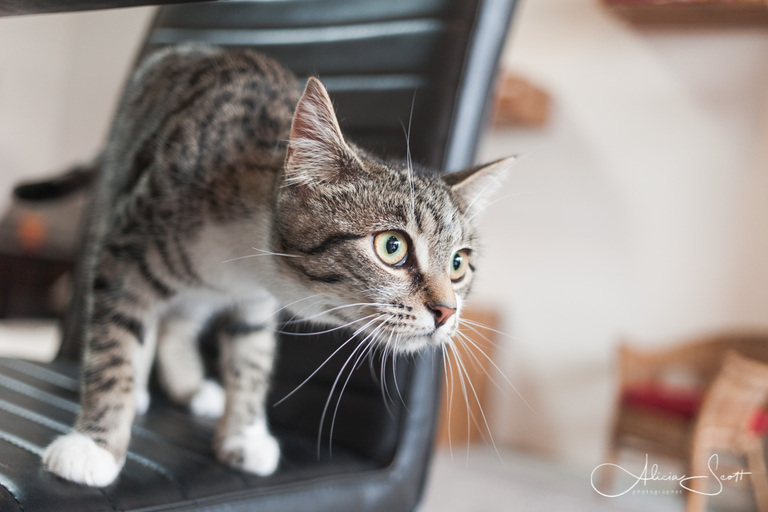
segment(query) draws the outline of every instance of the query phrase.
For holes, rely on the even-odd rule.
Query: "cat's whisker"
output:
[[[255,257],[272,256],[289,257],[294,258],[298,258],[305,257],[302,255],[288,254],[282,253],[278,253],[255,248],[251,248],[254,250],[260,252],[257,254],[251,254],[243,256],[233,258],[226,260],[222,262],[224,264],[232,262]]]
[[[493,367],[498,373],[515,392],[529,410],[535,414],[537,414],[537,412],[529,403],[518,389],[511,381],[501,369],[485,351],[473,340],[464,334],[462,334],[463,339],[472,345]]]
[[[391,304],[381,303],[368,303],[363,302],[359,303],[347,304],[334,307],[313,315],[299,318],[295,320],[289,320],[283,323],[285,324],[300,323],[318,318],[333,312],[347,308],[357,307],[374,306],[391,306]]]
[[[271,319],[278,315],[281,312],[294,305],[309,299],[320,297],[323,296],[320,294],[313,294],[294,301],[278,308],[265,319]],[[308,307],[311,307],[321,301],[317,301]]]
[[[469,403],[469,399],[466,385],[464,375],[460,370],[459,364],[460,358],[458,352],[453,344],[449,344],[448,346],[455,359],[457,368],[456,373],[459,377],[459,382],[464,399],[467,412],[467,420],[466,431],[467,433],[471,432],[471,418],[473,415]],[[467,462],[469,457],[469,435],[467,435]]]
[[[286,257],[301,258],[305,256],[303,255],[291,254],[274,252],[254,247],[252,247],[252,250],[257,251],[262,254],[265,255],[277,256]]]
[[[301,388],[315,375],[319,372],[321,368],[331,360],[339,351],[356,337],[360,333],[364,331],[367,327],[375,322],[378,318],[375,318],[358,329],[344,342],[339,345],[323,363],[322,363],[303,381],[293,390],[273,405],[276,407],[293,395]]]
[[[329,333],[340,330],[375,316],[380,315],[380,313],[374,313],[350,322],[344,324],[319,331],[303,332],[297,332],[277,330],[274,332],[281,334],[286,334],[294,336],[314,336]]]
[[[496,445],[488,422],[480,400],[469,373],[456,347],[452,345],[450,345],[456,359],[456,369],[463,381],[466,376],[466,387],[464,388],[466,404],[468,413],[467,425],[469,430],[469,424],[471,418],[478,431],[485,441],[490,441],[499,459],[503,461]],[[480,423],[469,405],[469,397],[466,390],[470,391],[478,406],[485,429]],[[467,464],[469,461],[469,443],[470,439],[468,435],[467,440]],[[488,436],[484,435],[486,431]]]
[[[489,331],[519,342],[525,343],[525,341],[520,338],[504,332],[490,327],[480,322],[479,322],[465,318],[461,318],[459,321],[460,325],[463,324],[476,327],[480,329]],[[483,335],[483,337],[490,343],[495,345],[496,343]],[[475,329],[472,329],[476,332],[481,335],[481,333]]]
[[[467,346],[468,341],[465,334],[461,333],[457,333],[458,337],[453,340],[455,342],[459,342],[465,350],[471,357],[470,361],[475,369],[482,371],[495,387],[501,391],[504,391],[503,387],[501,386],[490,372],[486,368],[471,348]],[[482,350],[478,348],[477,350]]]
[[[411,208],[412,218],[416,218],[415,211],[415,189],[412,158],[410,147],[410,136],[412,123],[413,113],[415,105],[416,91],[414,90],[409,116],[408,128],[406,132],[405,126],[401,123],[406,139],[406,166],[408,174],[411,198]]]
[[[391,352],[391,342],[394,334],[391,330],[386,343],[384,343],[381,357],[380,368],[379,368],[381,384],[380,388],[382,393],[382,398],[388,413],[391,417],[393,414],[389,403],[393,401],[389,391],[389,387],[387,382],[386,373],[387,366],[386,365],[387,358]]]
[[[398,354],[393,351],[392,358],[392,365],[393,379],[395,386],[396,393],[401,402],[407,410],[407,406],[400,390],[398,381],[397,376],[397,370],[396,366],[397,364]],[[395,346],[399,346],[400,340],[402,335],[398,333],[395,343]]]
[[[458,362],[462,371],[464,372],[467,378],[467,381],[477,404],[490,441],[497,455],[503,464],[504,461],[495,442],[489,423],[481,402],[467,370],[464,364],[459,358]],[[478,427],[478,431],[482,433],[482,429]],[[458,357],[458,352],[456,352],[456,353]]]
[[[361,350],[357,359],[353,364],[343,385],[339,393],[339,396],[332,417],[329,435],[329,451],[332,446],[333,433],[340,403],[345,390],[353,374],[359,366],[360,362],[365,356],[375,345],[378,332],[386,323],[391,318],[391,317],[383,319],[381,324],[372,332],[370,340],[361,342],[360,347],[366,347]]]
[[[453,379],[452,368],[446,348],[446,344],[441,344],[441,349],[443,357],[444,376],[446,385],[447,401],[447,419],[448,441],[450,457],[453,463],[452,434],[451,435],[452,416],[453,392]],[[451,375],[450,384],[449,383],[449,374]]]
[[[343,374],[345,369],[349,363],[354,357],[358,350],[362,350],[366,343],[375,333],[393,315],[381,315],[368,323],[370,324],[381,321],[380,325],[370,333],[356,346],[340,369],[332,385],[321,416],[318,432],[318,438],[317,449],[319,458],[322,436],[322,430],[327,412],[335,390]],[[329,438],[329,453],[332,453],[332,427]],[[350,375],[354,368],[350,371]],[[342,399],[340,395],[339,400]]]

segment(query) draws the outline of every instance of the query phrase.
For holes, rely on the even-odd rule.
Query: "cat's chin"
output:
[[[396,352],[404,354],[412,354],[431,347],[438,347],[450,343],[451,337],[446,335],[425,335],[406,337],[397,340],[397,342],[388,342],[390,348]]]

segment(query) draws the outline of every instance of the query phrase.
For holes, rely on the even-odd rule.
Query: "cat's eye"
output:
[[[373,242],[375,251],[380,259],[388,265],[397,266],[402,265],[406,259],[408,251],[408,245],[404,235],[396,231],[386,231],[376,235]]]
[[[460,250],[453,254],[450,264],[450,277],[452,281],[457,281],[464,277],[469,266],[469,259],[467,251],[464,250]]]

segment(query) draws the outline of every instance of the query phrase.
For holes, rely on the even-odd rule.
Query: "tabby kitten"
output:
[[[130,79],[104,152],[84,278],[86,327],[81,386],[81,407],[72,432],[53,441],[42,458],[46,469],[66,479],[92,486],[106,486],[116,478],[126,458],[132,419],[148,407],[147,378],[156,353],[159,381],[170,398],[200,414],[220,417],[213,444],[219,461],[263,476],[276,470],[281,449],[269,430],[264,406],[275,349],[276,313],[281,306],[302,317],[334,326],[349,326],[374,342],[403,353],[450,342],[473,277],[476,242],[472,219],[506,160],[448,175],[415,171],[406,164],[380,161],[344,140],[327,93],[319,81],[310,77],[302,94],[295,77],[269,58],[249,50],[228,50],[196,45],[164,49],[150,56]],[[196,347],[197,336],[208,319],[225,312],[230,322],[220,335],[224,390],[204,378],[203,363]]]

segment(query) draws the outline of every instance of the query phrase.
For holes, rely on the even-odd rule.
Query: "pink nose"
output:
[[[431,311],[435,318],[435,327],[438,328],[445,324],[450,317],[454,315],[456,311],[455,306],[454,308],[438,304],[427,304],[428,309]]]

